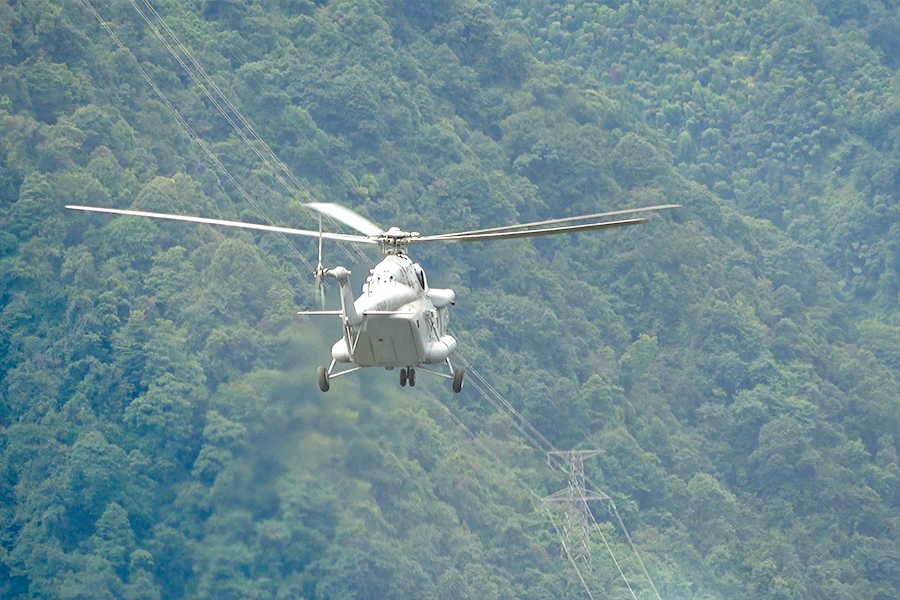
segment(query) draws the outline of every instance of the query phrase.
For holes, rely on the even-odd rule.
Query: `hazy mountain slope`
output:
[[[464,356],[558,448],[601,448],[586,470],[591,481],[615,499],[664,598],[896,597],[898,587],[898,406],[896,302],[897,78],[888,50],[894,9],[874,3],[854,22],[839,9],[788,1],[755,6],[664,3],[609,5],[514,2],[170,2],[153,5],[218,87],[245,113],[303,186],[287,190],[233,130],[129,2],[95,3],[123,46],[118,46],[83,4],[0,0],[0,581],[3,597],[263,598],[579,598],[585,595],[536,499],[565,484],[471,386],[455,398],[438,382],[400,390],[392,372],[340,379],[328,395],[319,394],[312,377],[337,332],[293,313],[313,305],[309,241],[287,246],[278,237],[69,212],[62,205],[82,203],[260,221],[237,184],[278,224],[316,226],[299,204],[307,199],[342,202],[382,223],[431,233],[667,201],[684,207],[637,229],[543,240],[415,249],[433,285],[453,287],[459,295],[453,318]],[[631,597],[597,539],[589,585],[614,597]],[[604,529],[640,597],[653,597],[613,520]],[[144,79],[140,66],[235,179],[218,171]],[[363,274],[375,258],[332,246],[325,257]],[[443,401],[479,436],[477,444],[432,401]]]

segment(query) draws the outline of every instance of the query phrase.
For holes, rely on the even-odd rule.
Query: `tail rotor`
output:
[[[325,285],[324,281],[325,275],[325,268],[322,261],[322,242],[323,238],[322,234],[323,230],[322,215],[319,214],[318,259],[317,265],[314,273],[314,277],[316,289],[316,293],[320,310],[324,310],[325,306]]]

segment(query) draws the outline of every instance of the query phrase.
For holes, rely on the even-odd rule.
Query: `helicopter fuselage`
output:
[[[456,347],[456,339],[448,333],[449,320],[448,307],[456,297],[451,289],[429,289],[424,270],[407,256],[399,253],[388,255],[372,269],[363,286],[361,295],[353,300],[349,282],[349,271],[339,267],[328,272],[330,276],[337,278],[341,287],[342,315],[344,323],[344,336],[332,346],[332,357],[336,363],[352,363],[362,367],[406,368],[424,364],[444,363]]]

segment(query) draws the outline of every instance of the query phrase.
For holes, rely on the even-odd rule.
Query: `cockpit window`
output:
[[[427,289],[426,282],[425,273],[421,266],[417,264],[414,264],[414,268],[416,275],[418,281],[423,290]]]

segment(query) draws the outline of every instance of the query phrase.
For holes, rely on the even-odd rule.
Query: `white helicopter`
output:
[[[367,367],[400,368],[400,386],[415,386],[417,369],[452,381],[452,390],[457,393],[462,389],[465,373],[462,367],[453,368],[450,358],[457,346],[457,340],[449,334],[448,307],[454,303],[456,293],[450,289],[430,288],[423,268],[409,258],[406,249],[409,244],[428,242],[469,242],[533,237],[644,224],[647,218],[634,215],[676,208],[680,205],[661,205],[555,219],[469,231],[431,235],[403,231],[394,226],[386,230],[349,209],[333,203],[307,203],[307,207],[319,213],[319,230],[315,231],[181,215],[85,206],[67,205],[68,209],[163,219],[284,233],[319,238],[319,260],[314,277],[320,285],[325,277],[336,278],[340,286],[341,310],[302,311],[300,315],[332,315],[341,317],[344,336],[332,346],[332,359],[328,369],[321,365],[317,370],[318,385],[323,392],[330,390],[330,380]],[[385,256],[371,271],[363,286],[361,295],[354,300],[350,287],[350,271],[342,266],[326,270],[322,264],[322,239],[381,246]],[[335,219],[358,231],[363,235],[322,232],[322,215]],[[429,366],[445,364],[450,373],[435,371]],[[338,363],[354,366],[336,371]],[[624,215],[633,215],[627,219],[609,220]]]

